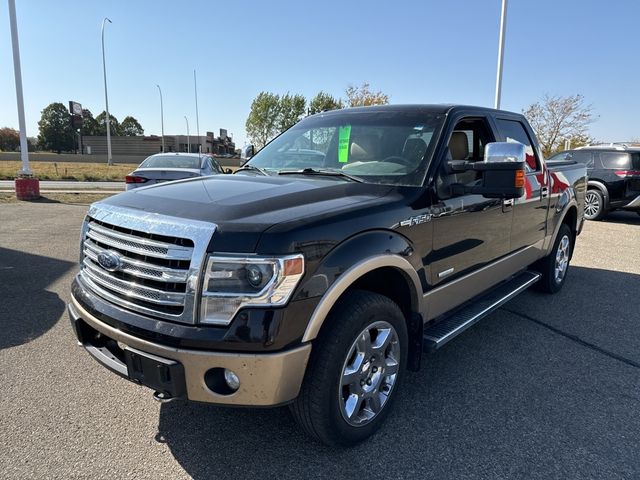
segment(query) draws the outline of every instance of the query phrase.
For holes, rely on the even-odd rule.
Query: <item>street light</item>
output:
[[[185,114],[184,118],[186,122],[187,134],[187,153],[190,153],[190,141],[189,128],[189,124],[187,116]]]
[[[107,148],[107,157],[108,165],[112,165],[112,155],[110,135],[110,120],[108,104],[107,84],[106,71],[105,53],[104,40],[104,32],[105,22],[113,23],[109,18],[105,17],[102,23],[102,54],[103,66],[104,86],[105,96],[106,118]]]
[[[497,71],[496,78],[496,84],[494,108],[499,109],[501,101],[502,76],[504,52],[504,48],[507,16],[507,0],[502,0],[502,2],[499,42]]]
[[[199,122],[198,103],[197,84],[196,75],[196,71],[194,68],[194,90],[195,96],[196,118],[197,135],[198,141],[198,153],[201,153],[201,144],[200,137]]]
[[[159,91],[160,97],[161,117],[161,121],[162,149],[163,154],[165,151],[164,133],[163,114],[163,99],[162,92],[160,87],[157,83],[156,85]]]

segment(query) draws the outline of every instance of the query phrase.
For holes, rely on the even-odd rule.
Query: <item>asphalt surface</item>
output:
[[[93,181],[64,181],[40,180],[39,185],[41,190],[95,190],[120,191],[125,189],[125,182]],[[0,180],[0,190],[15,190],[15,184],[13,180]]]
[[[579,241],[564,291],[554,296],[526,292],[427,359],[421,372],[407,374],[394,409],[382,431],[363,445],[339,451],[312,442],[298,430],[287,410],[227,409],[207,405],[178,403],[159,405],[151,399],[151,392],[111,374],[76,346],[65,312],[70,283],[77,268],[79,226],[86,207],[60,204],[7,204],[0,207],[0,383],[4,389],[0,402],[0,478],[199,478],[325,478],[336,479],[455,478],[559,478],[640,478],[640,215],[618,212],[603,222],[588,223]]]

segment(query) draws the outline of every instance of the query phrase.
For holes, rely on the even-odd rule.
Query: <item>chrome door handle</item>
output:
[[[549,194],[549,187],[547,186],[545,186],[541,188],[541,196],[542,198],[546,198]]]

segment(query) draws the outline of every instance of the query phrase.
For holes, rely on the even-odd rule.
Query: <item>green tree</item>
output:
[[[288,93],[280,98],[279,106],[278,125],[279,133],[283,132],[297,123],[305,113],[306,104],[306,100],[304,96],[299,94],[293,95]]]
[[[248,137],[257,149],[261,148],[278,133],[280,110],[280,96],[272,93],[263,91],[259,93],[252,103],[250,113],[246,121],[245,126]]]
[[[40,121],[38,122],[39,130],[39,134],[38,139],[39,143],[44,150],[49,150],[59,152],[72,150],[74,144],[73,131],[70,124],[70,114],[67,108],[61,103],[55,102],[44,108],[42,112]]]
[[[343,104],[341,100],[335,98],[331,95],[322,91],[321,91],[310,101],[309,108],[309,112],[311,115],[322,112],[327,111],[343,108]]]
[[[389,96],[381,91],[374,92],[370,90],[370,84],[367,82],[363,82],[361,86],[358,87],[350,84],[345,91],[347,98],[347,104],[351,107],[377,105],[384,105],[389,103]]]
[[[106,136],[106,111],[102,111],[95,119],[98,125],[97,131],[96,135]],[[111,136],[117,136],[121,135],[120,130],[120,124],[115,116],[110,113],[109,115],[110,133]]]
[[[82,110],[83,117],[82,136],[92,136],[99,135],[98,130],[99,132],[99,127],[98,123],[92,114],[90,110],[86,109]]]
[[[564,97],[545,94],[541,100],[532,104],[522,111],[536,133],[544,156],[548,157],[562,148],[566,139],[572,140],[572,147],[582,143],[590,143],[590,138],[588,132],[588,126],[594,119],[591,105],[585,104],[583,95],[578,94]]]
[[[144,130],[140,124],[135,118],[131,116],[126,116],[123,120],[120,125],[120,130],[122,135],[127,136],[140,136],[144,135]]]
[[[0,150],[5,151],[15,151],[18,147],[20,143],[19,135],[19,131],[9,127],[0,128]]]

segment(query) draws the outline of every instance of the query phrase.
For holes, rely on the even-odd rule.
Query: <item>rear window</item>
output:
[[[631,154],[632,160],[632,168],[636,170],[640,170],[640,153],[633,153]]]
[[[630,168],[630,154],[625,152],[600,152],[600,157],[604,168],[611,169],[625,169]]]
[[[143,161],[139,168],[175,168],[196,169],[200,169],[200,158],[196,157],[176,155],[155,155],[157,156],[152,156]]]

